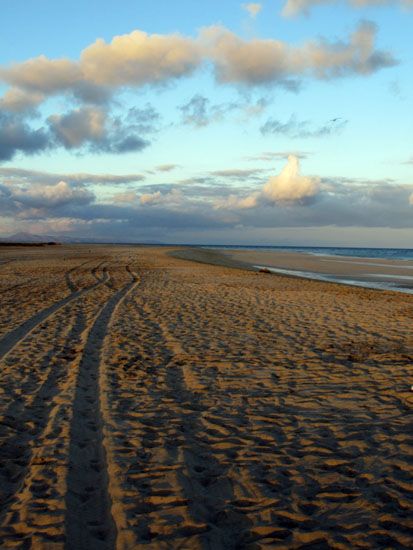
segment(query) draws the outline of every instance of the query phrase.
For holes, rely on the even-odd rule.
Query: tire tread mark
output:
[[[131,273],[132,280],[110,297],[97,315],[88,336],[80,363],[73,406],[73,413],[70,431],[69,466],[67,479],[66,510],[66,550],[110,549],[115,547],[117,530],[111,511],[110,482],[108,471],[104,435],[104,422],[102,410],[101,369],[103,345],[113,315],[118,305],[138,283],[137,277]]]
[[[0,339],[0,361],[13,350],[12,349],[28,336],[36,327],[57,311],[75,299],[103,284],[109,280],[110,274],[106,273],[105,279],[98,282],[86,288],[74,291],[61,300],[42,310],[8,333]]]

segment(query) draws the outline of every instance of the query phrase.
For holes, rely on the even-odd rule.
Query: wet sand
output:
[[[4,248],[0,252],[0,548],[132,549],[137,548],[186,549],[335,548],[411,548],[413,544],[412,426],[413,297],[407,294],[374,291],[244,270],[246,257],[228,258],[214,252],[181,250],[178,254],[165,248],[61,246],[35,249]]]
[[[413,261],[350,257],[342,256],[315,255],[303,253],[272,251],[235,250],[220,250],[215,253],[222,255],[232,261],[246,264],[250,267],[268,267],[281,274],[317,279],[329,280],[338,282],[375,288],[392,289],[398,289],[413,292]]]

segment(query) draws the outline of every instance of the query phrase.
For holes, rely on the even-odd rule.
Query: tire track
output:
[[[59,485],[54,477],[63,466],[62,448],[67,422],[67,395],[70,391],[76,368],[76,353],[72,350],[81,343],[82,335],[86,328],[86,316],[81,306],[73,318],[73,323],[58,351],[58,360],[54,362],[33,398],[23,403],[21,399],[13,400],[4,415],[9,421],[13,430],[0,446],[0,455],[2,459],[1,476],[7,481],[2,489],[0,523],[0,546],[13,539],[14,525],[25,526],[24,532],[29,533],[33,529],[33,537],[41,537],[42,529],[48,527],[47,521],[41,519],[44,514],[43,498],[48,495],[50,505],[55,508],[53,520],[57,526],[60,520],[63,526],[64,517],[59,500]],[[46,354],[42,362],[45,367],[50,364],[50,355]],[[56,535],[56,541],[61,540],[62,535]]]
[[[0,361],[3,359],[22,341],[39,325],[46,320],[52,315],[72,301],[101,285],[107,283],[110,278],[109,272],[105,272],[101,279],[94,284],[84,289],[76,290],[72,291],[68,296],[41,311],[30,318],[18,327],[8,333],[0,339]]]
[[[87,339],[79,366],[77,385],[73,405],[73,414],[70,430],[69,467],[67,479],[66,510],[66,549],[71,550],[114,548],[117,530],[111,511],[110,484],[104,438],[104,414],[102,410],[102,396],[101,367],[104,342],[112,318],[122,300],[134,289],[139,282],[137,276],[128,270],[133,279],[109,298],[96,317]]]

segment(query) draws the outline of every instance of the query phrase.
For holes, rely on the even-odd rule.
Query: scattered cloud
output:
[[[282,15],[286,17],[293,17],[301,14],[308,15],[312,8],[318,5],[333,4],[338,3],[337,0],[287,0],[282,9]],[[379,6],[393,4],[400,4],[402,7],[409,8],[413,6],[413,0],[347,0],[347,3],[356,8],[362,8],[372,6]]]
[[[38,128],[34,129],[18,116],[14,114],[4,112],[0,110],[0,161],[11,160],[16,153],[22,153],[28,155],[32,155],[44,151],[50,147],[50,141],[47,131],[43,128]]]
[[[263,135],[284,135],[290,138],[316,138],[328,136],[339,133],[345,128],[348,123],[348,121],[340,117],[338,117],[331,119],[322,125],[315,127],[309,120],[299,121],[293,114],[287,122],[282,122],[273,118],[268,119],[260,129],[260,130]]]
[[[141,109],[136,107],[129,109],[124,116],[111,116],[104,106],[83,106],[62,114],[50,115],[42,127],[36,128],[24,118],[25,114],[19,106],[14,113],[10,107],[8,112],[0,109],[0,160],[11,160],[17,153],[33,154],[63,146],[66,150],[86,151],[97,153],[125,153],[142,150],[151,143],[145,137],[158,131],[159,114],[149,104]]]
[[[248,13],[252,18],[256,18],[256,17],[262,10],[262,4],[258,3],[247,3],[242,5],[243,9],[248,12]]]
[[[227,210],[240,210],[254,208],[258,205],[259,196],[258,192],[244,197],[240,197],[234,194],[230,194],[225,198],[220,198],[215,201],[214,205],[215,209],[220,210],[220,209]]]
[[[114,174],[66,173],[56,173],[32,170],[28,170],[14,167],[0,167],[0,178],[8,183],[19,184],[35,184],[39,183],[46,184],[51,184],[63,180],[70,184],[79,185],[87,184],[102,185],[124,184],[141,182],[147,177],[139,173],[118,175]]]
[[[292,155],[300,159],[306,159],[312,154],[308,152],[290,151],[283,151],[281,152],[264,152],[258,155],[244,157],[250,161],[258,161],[271,162],[277,159],[288,159],[289,156]]]
[[[269,178],[258,186],[252,174],[240,179],[235,187],[231,177],[227,184],[225,177],[209,175],[193,179],[192,183],[184,186],[178,183],[158,184],[140,184],[102,199],[95,195],[84,180],[94,180],[90,175],[73,182],[62,180],[40,183],[38,174],[27,175],[26,179],[2,182],[4,176],[0,172],[0,224],[3,219],[14,220],[9,226],[19,231],[38,231],[41,227],[43,232],[64,231],[73,236],[85,236],[121,240],[136,240],[156,234],[159,240],[169,240],[176,231],[199,231],[207,236],[220,231],[234,231],[241,226],[252,233],[260,228],[267,231],[279,227],[371,227],[412,228],[413,184],[402,185],[390,180],[356,180],[335,177],[323,178],[300,175],[298,158],[291,156],[278,175]],[[235,169],[227,169],[226,173],[236,175]],[[37,182],[31,181],[29,177],[38,178]],[[126,182],[130,176],[123,176]]]
[[[162,172],[169,172],[174,170],[180,167],[180,165],[176,164],[163,164],[155,167],[155,171]]]
[[[181,111],[183,123],[199,128],[207,126],[212,123],[223,119],[226,114],[231,111],[238,108],[238,103],[233,103],[211,104],[210,100],[200,94],[195,94],[187,103],[177,108]]]
[[[383,68],[395,65],[397,62],[389,52],[375,50],[376,25],[364,21],[350,36],[347,42],[329,42],[325,40],[311,41],[296,47],[279,40],[267,39],[254,39],[247,41],[242,39],[224,27],[215,26],[204,29],[201,36],[209,56],[214,61],[217,80],[222,83],[250,86],[276,84],[289,88],[297,88],[302,78],[309,77],[325,80],[353,75],[367,75]]]
[[[11,194],[14,200],[24,205],[36,208],[47,208],[65,205],[69,203],[76,204],[83,204],[92,202],[95,197],[93,193],[84,188],[71,185],[64,181],[60,181],[53,185],[35,185],[29,188],[13,188]]]
[[[375,49],[376,27],[371,23],[364,22],[344,41],[330,42],[321,39],[294,46],[284,41],[272,39],[243,39],[221,25],[202,28],[197,37],[185,37],[179,34],[151,35],[138,30],[113,38],[110,43],[100,39],[83,50],[78,60],[52,59],[41,56],[8,66],[0,66],[0,81],[10,86],[0,99],[0,160],[10,160],[17,153],[32,154],[59,147],[74,151],[100,153],[124,153],[140,151],[151,144],[147,136],[160,130],[160,116],[152,106],[134,107],[116,115],[122,104],[114,100],[114,94],[123,90],[150,85],[165,85],[190,74],[206,62],[213,66],[217,82],[234,85],[248,92],[258,86],[278,85],[296,91],[306,77],[324,80],[355,75],[364,76],[397,63],[391,53]],[[230,112],[240,113],[247,118],[262,115],[269,103],[269,99],[264,97],[254,102],[247,100],[215,104],[201,94],[196,94],[185,104],[179,107],[183,123],[202,128],[215,121],[221,120]],[[41,122],[42,106],[50,97],[63,95],[70,106],[66,113],[53,114]],[[273,121],[272,131],[282,131],[279,121]],[[254,14],[260,4],[248,4]],[[270,121],[263,130],[270,129]]]
[[[106,114],[102,110],[93,108],[80,108],[63,115],[52,115],[48,120],[52,131],[58,142],[62,144],[66,149],[78,148],[82,146],[87,142],[97,144],[103,141],[105,137]]]
[[[262,114],[271,102],[269,98],[263,97],[258,99],[254,102],[249,97],[247,100],[222,103],[218,104],[212,104],[210,100],[200,94],[195,94],[187,103],[178,107],[181,113],[183,123],[199,128],[207,126],[212,123],[223,120],[229,113],[234,112],[240,113],[243,119],[248,119],[258,117]]]
[[[125,203],[132,204],[136,202],[137,200],[137,195],[136,191],[126,191],[122,192],[116,193],[115,194],[111,196],[111,202],[112,200],[115,204],[118,203]]]
[[[241,179],[255,177],[260,175],[264,172],[268,171],[264,169],[226,169],[224,170],[219,170],[210,172],[211,175],[223,178],[236,179]]]
[[[72,111],[64,115],[54,115],[48,118],[48,122],[52,133],[58,143],[68,149],[87,147],[93,152],[125,153],[135,151],[140,151],[149,145],[149,141],[143,138],[142,134],[154,131],[154,122],[158,116],[154,111],[146,109],[142,110],[131,108],[125,117],[110,117],[104,109],[93,107],[84,107]]]
[[[364,75],[395,64],[395,60],[389,52],[376,51],[374,45],[376,29],[373,24],[364,22],[346,41],[330,43],[325,40],[311,41],[299,46],[293,46],[284,41],[272,39],[258,39],[244,40],[223,26],[212,26],[202,29],[196,38],[185,37],[178,34],[150,35],[140,30],[114,37],[110,43],[100,39],[83,50],[78,61],[66,59],[49,59],[44,55],[8,66],[0,66],[0,80],[11,86],[8,97],[2,99],[9,104],[37,104],[41,99],[55,95],[71,93],[73,97],[85,103],[105,103],[114,91],[125,88],[164,84],[191,74],[206,61],[212,61],[219,82],[251,86],[274,83],[295,89],[302,78],[330,79],[355,74]]]

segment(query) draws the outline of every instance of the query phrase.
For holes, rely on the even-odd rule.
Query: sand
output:
[[[159,548],[163,549],[358,548],[411,548],[413,544],[412,422],[413,296],[246,271],[240,259],[230,260],[212,252],[180,251],[187,259],[173,258],[167,248],[61,246],[35,249],[8,248],[0,250],[0,510],[0,548],[57,549]]]
[[[297,253],[290,251],[270,250],[228,250],[222,249],[216,250],[199,249],[178,252],[180,256],[187,254],[195,254],[200,261],[204,260],[219,265],[231,265],[251,269],[258,267],[267,267],[280,274],[285,274],[325,280],[382,289],[396,289],[409,293],[413,293],[413,261],[376,258],[363,258],[340,256],[316,255],[305,253]]]

